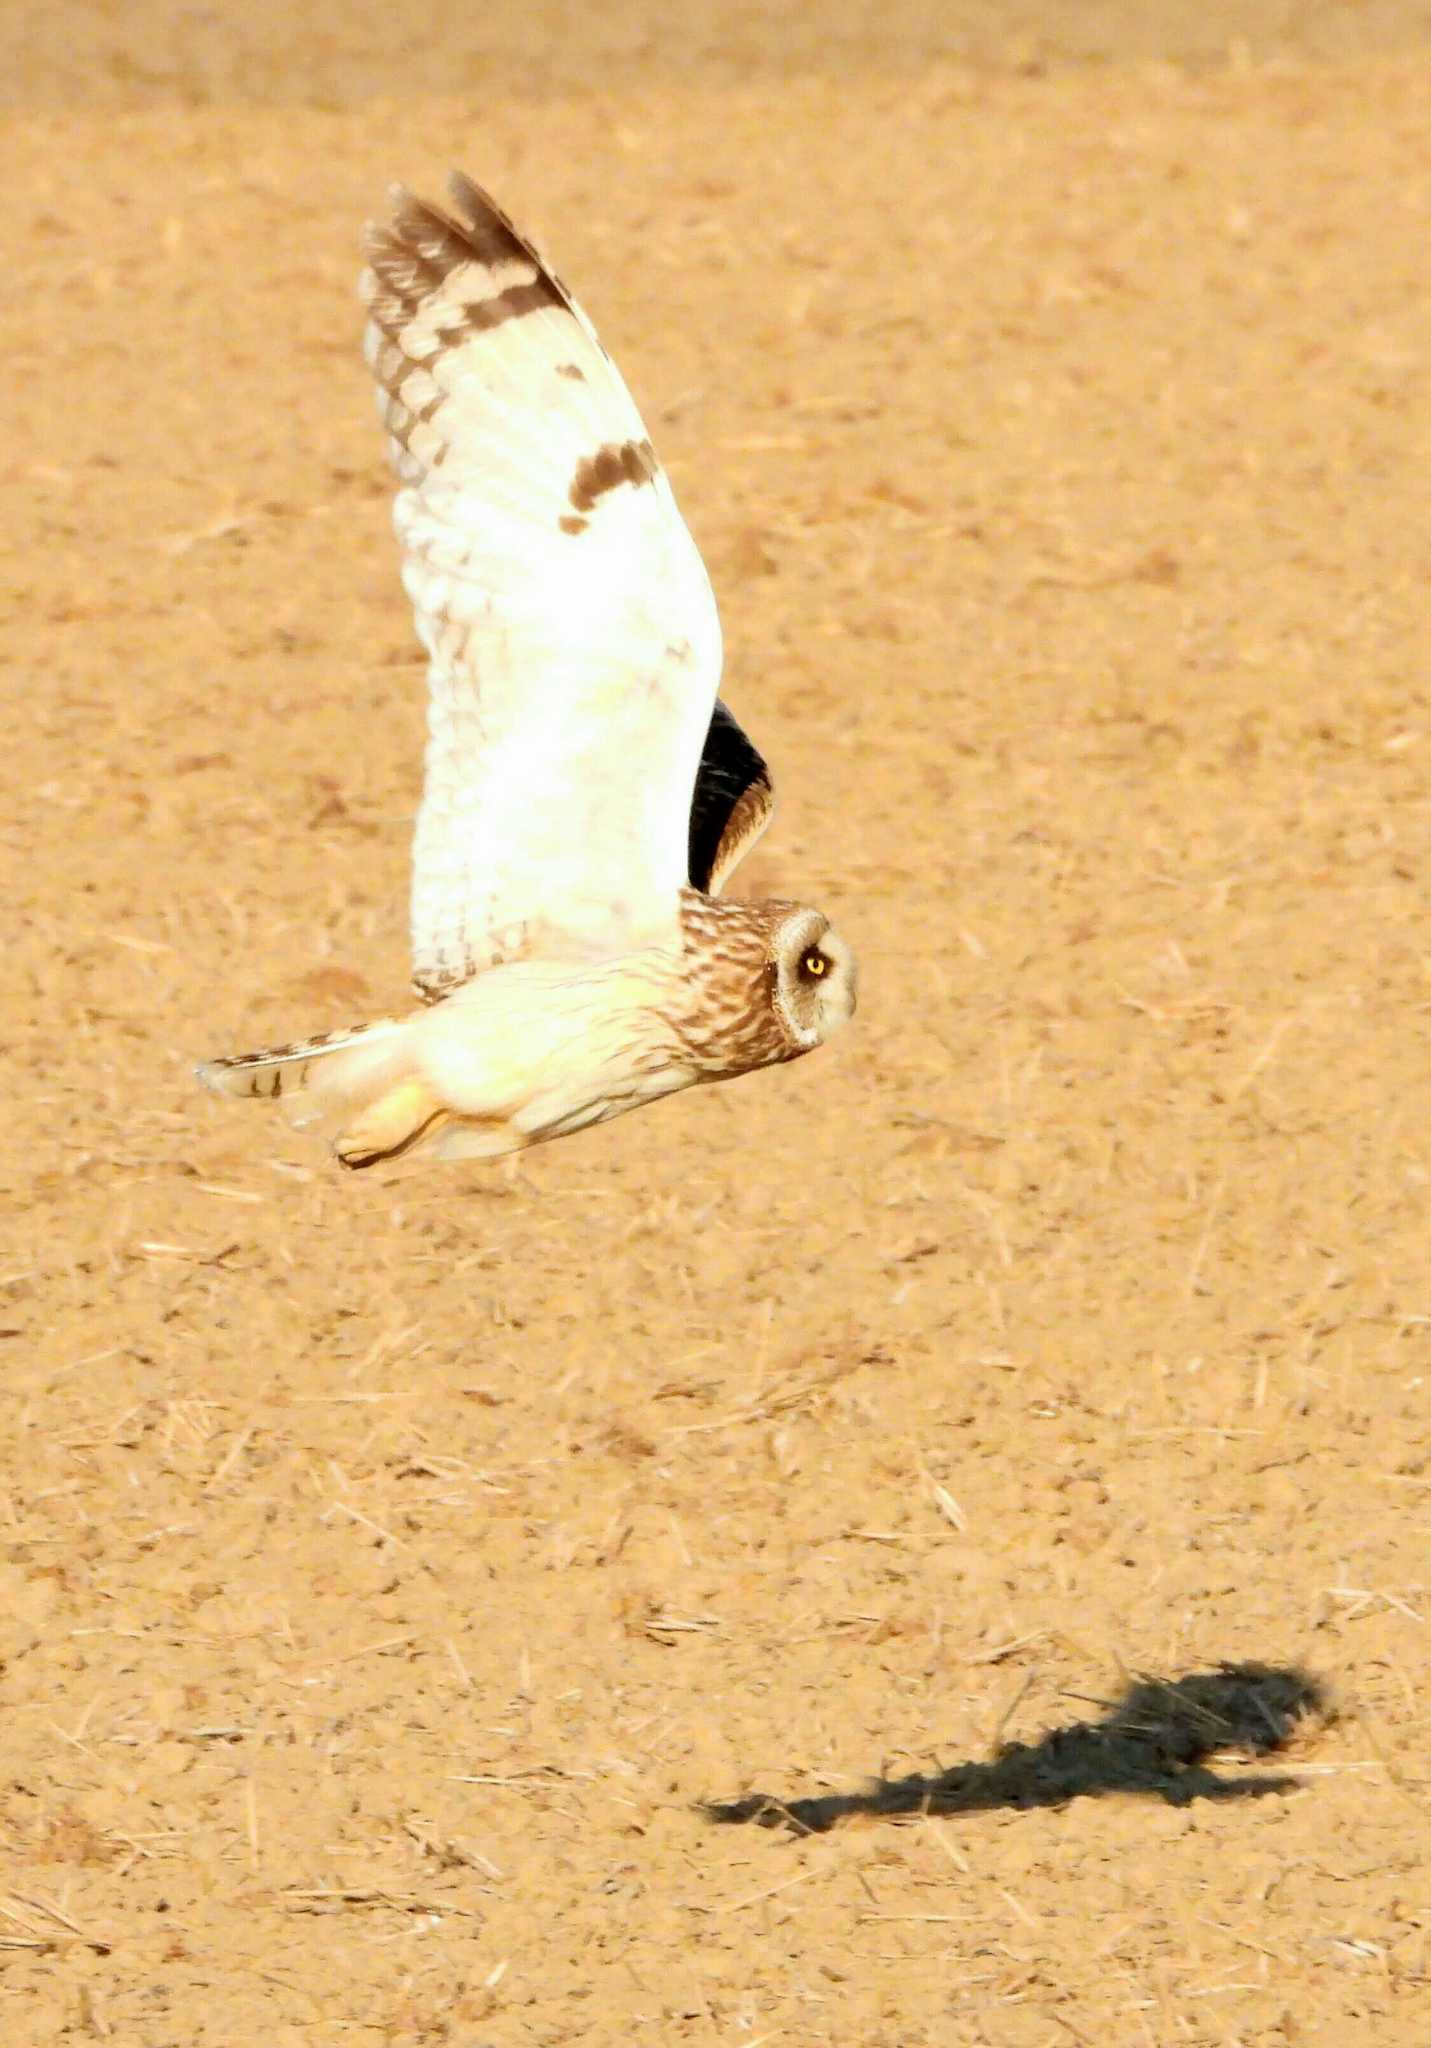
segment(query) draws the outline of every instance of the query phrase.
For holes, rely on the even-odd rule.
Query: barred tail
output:
[[[197,1078],[211,1091],[234,1097],[278,1099],[288,1120],[297,1128],[314,1129],[329,1138],[342,1165],[357,1169],[402,1155],[435,1140],[450,1117],[417,1070],[413,1054],[411,1020],[385,1020],[291,1044],[207,1061],[196,1068]]]

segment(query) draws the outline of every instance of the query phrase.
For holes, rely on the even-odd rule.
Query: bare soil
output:
[[[3,635],[6,1140],[0,1155],[0,2041],[156,2048],[510,2048],[571,2042],[1017,2048],[1423,2048],[1431,2038],[1428,1549],[1431,572],[1431,37],[1425,7],[817,8],[438,10],[422,23],[342,0],[291,37],[267,2],[182,16],[140,1],[17,19],[7,83]],[[452,163],[491,183],[556,254],[633,384],[723,599],[732,701],[775,765],[781,814],[744,884],[823,902],[863,957],[857,1028],[797,1068],[685,1097],[503,1167],[346,1178],[272,1119],[199,1096],[194,1058],[385,1010],[404,990],[406,846],[420,770],[423,679],[387,528],[389,492],[357,348],[356,233],[392,175],[434,192]]]

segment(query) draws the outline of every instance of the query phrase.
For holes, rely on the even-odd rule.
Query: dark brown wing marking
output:
[[[689,874],[692,887],[706,894],[717,895],[726,878],[764,830],[774,807],[774,792],[767,765],[728,709],[718,700],[709,727],[693,793],[689,840]]]
[[[390,334],[413,317],[425,299],[455,271],[476,263],[472,294],[453,307],[454,323],[439,336],[443,346],[456,346],[468,331],[487,329],[546,305],[571,306],[570,295],[539,254],[489,196],[463,175],[454,173],[449,186],[462,218],[453,218],[435,206],[398,188],[390,220],[367,227],[364,249],[378,288],[369,294],[369,309],[379,326]],[[502,290],[482,275],[515,264],[534,274],[515,280]]]
[[[547,308],[576,312],[566,287],[490,197],[460,173],[449,182],[457,213],[453,216],[397,187],[388,221],[369,224],[363,241],[369,268],[362,287],[371,322],[368,359],[385,397],[383,420],[398,450],[406,454],[415,428],[427,423],[444,402],[443,392],[421,375],[416,388],[406,382],[413,371],[422,372],[435,351],[456,349],[473,336]],[[425,328],[434,296],[445,301],[441,326]],[[425,402],[417,401],[414,388],[427,390]]]
[[[602,496],[626,483],[638,488],[651,482],[657,473],[658,466],[650,440],[643,439],[602,445],[593,456],[585,457],[577,464],[568,493],[570,503],[577,514],[588,514]]]

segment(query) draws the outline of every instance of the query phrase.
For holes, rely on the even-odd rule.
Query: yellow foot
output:
[[[334,1141],[334,1149],[341,1163],[352,1170],[362,1169],[385,1160],[399,1158],[430,1139],[451,1118],[424,1081],[414,1078],[397,1083],[346,1125]]]

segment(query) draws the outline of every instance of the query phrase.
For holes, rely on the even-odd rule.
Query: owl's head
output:
[[[853,952],[821,912],[803,907],[787,913],[772,931],[770,966],[773,1008],[796,1053],[811,1050],[824,1042],[854,1015],[857,996],[857,969]]]

